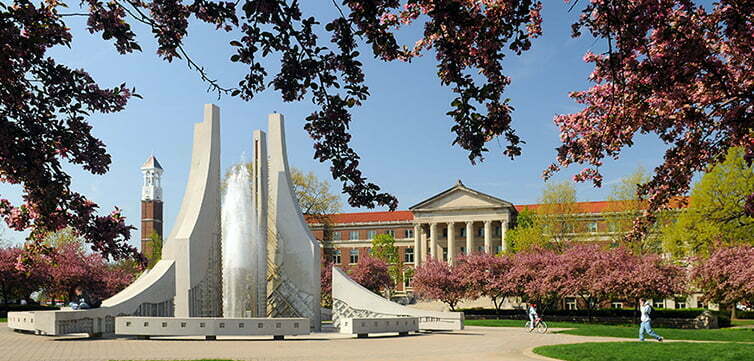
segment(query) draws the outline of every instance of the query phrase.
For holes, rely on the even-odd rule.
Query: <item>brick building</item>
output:
[[[515,205],[502,199],[471,189],[459,181],[454,186],[415,205],[406,210],[390,212],[341,213],[331,215],[326,223],[310,218],[310,227],[316,238],[323,241],[323,253],[330,256],[335,265],[345,268],[355,265],[360,257],[368,254],[374,236],[381,233],[387,233],[394,236],[402,260],[407,267],[414,267],[431,258],[437,258],[451,262],[456,255],[474,252],[498,253],[508,248],[505,238],[506,231],[515,223],[517,215],[525,209],[535,211],[544,205],[537,204]],[[594,202],[579,202],[575,204],[576,213],[568,215],[577,219],[574,223],[578,225],[568,238],[591,242],[605,242],[613,238],[619,232],[611,227],[616,213],[616,202],[598,201]],[[410,279],[405,279],[404,284],[398,286],[398,292],[410,290]],[[632,216],[639,212],[633,211],[628,213]]]

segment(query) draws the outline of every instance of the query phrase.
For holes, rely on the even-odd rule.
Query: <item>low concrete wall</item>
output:
[[[310,333],[309,318],[202,318],[198,317],[188,318],[156,317],[117,317],[115,321],[115,333],[119,335],[142,336],[268,336],[283,336],[306,335]]]
[[[350,318],[342,319],[339,326],[340,333],[351,334],[356,334],[360,337],[364,337],[370,333],[389,333],[396,332],[402,335],[408,334],[408,332],[417,332],[419,329],[419,319],[415,317],[395,317],[393,318]]]
[[[464,313],[458,312],[441,312],[407,307],[388,300],[368,290],[351,279],[339,268],[333,267],[332,277],[333,313],[333,324],[339,326],[341,320],[352,318],[380,318],[403,317],[415,317],[419,319],[419,328],[425,330],[463,330]]]

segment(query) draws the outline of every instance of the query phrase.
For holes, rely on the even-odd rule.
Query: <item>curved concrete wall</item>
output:
[[[403,316],[419,317],[419,329],[430,330],[463,330],[464,313],[456,312],[441,312],[416,309],[395,303],[375,294],[354,281],[339,268],[333,267],[332,277],[333,323],[337,327],[343,319],[354,318],[377,318]]]
[[[101,308],[85,310],[40,311],[19,313],[9,313],[8,327],[50,335],[81,333],[97,334],[114,332],[115,317],[124,315],[147,316],[203,316],[208,317],[221,316],[222,310],[220,240],[220,143],[219,110],[216,106],[209,104],[204,106],[204,122],[195,125],[191,168],[188,182],[176,224],[166,242],[162,254],[162,259],[150,270],[144,273],[133,283],[117,294],[103,302]]]
[[[303,317],[311,319],[313,329],[319,330],[321,321],[320,308],[320,249],[319,244],[311,233],[295,197],[291,182],[285,139],[283,114],[270,114],[269,119],[269,132],[267,153],[269,157],[268,170],[269,183],[268,222],[268,256],[272,267],[269,271],[271,280],[268,286],[270,317]]]
[[[166,241],[162,254],[162,259],[174,260],[176,270],[175,317],[217,317],[222,315],[221,246],[220,175],[220,109],[212,104],[205,104],[204,109],[204,122],[195,124],[190,173],[178,216],[171,232]]]

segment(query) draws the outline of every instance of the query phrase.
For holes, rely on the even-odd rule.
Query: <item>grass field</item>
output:
[[[730,343],[697,343],[675,342],[671,343],[645,342],[609,342],[605,343],[585,343],[536,347],[533,351],[537,354],[553,358],[569,361],[671,361],[728,361],[751,360],[754,355],[754,345]]]
[[[7,323],[7,318],[0,318],[0,323]]]
[[[737,319],[735,320],[731,320],[731,325],[734,326],[745,326],[754,325],[754,319]]]
[[[669,340],[688,340],[711,341],[744,342],[754,342],[754,329],[730,329],[694,330],[659,328],[654,328],[655,332]],[[604,325],[562,322],[546,322],[550,328],[573,328],[572,330],[558,331],[567,334],[586,336],[596,336],[626,338],[638,339],[638,325]],[[466,320],[465,324],[471,326],[506,327],[523,327],[525,321],[515,320]]]

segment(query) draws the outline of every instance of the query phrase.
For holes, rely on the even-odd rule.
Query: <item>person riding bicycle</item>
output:
[[[537,307],[536,303],[529,303],[528,312],[529,320],[530,318],[529,329],[530,331],[534,329],[539,318],[536,307]]]

